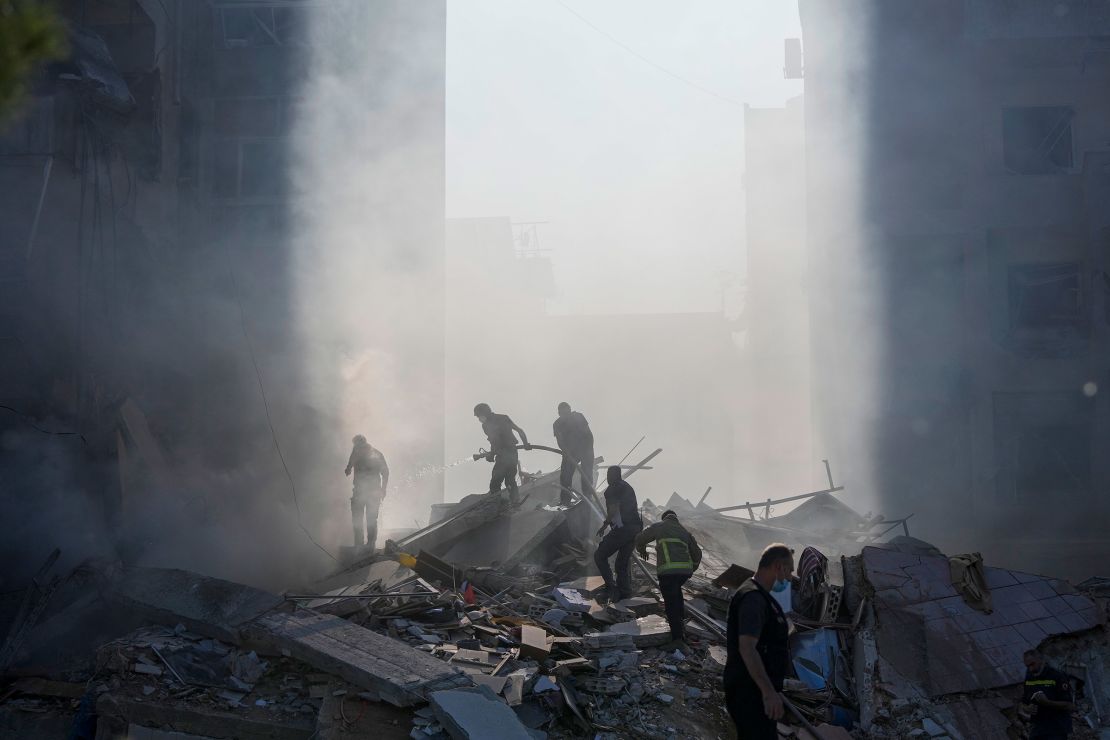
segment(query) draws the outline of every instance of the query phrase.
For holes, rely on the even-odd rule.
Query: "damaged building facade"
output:
[[[408,310],[427,318],[403,338],[367,327],[319,350],[334,357],[370,352],[397,364],[418,363],[422,374],[393,398],[426,433],[389,439],[380,420],[341,418],[336,396],[317,390],[341,385],[339,358],[326,378],[305,362],[302,340],[312,317],[305,318],[296,267],[324,245],[297,230],[305,211],[320,211],[293,146],[311,136],[313,92],[309,78],[336,27],[374,25],[360,43],[379,73],[375,126],[384,137],[402,128],[422,145],[426,156],[412,159],[403,183],[384,170],[367,170],[404,205],[389,209],[365,203],[364,211],[408,235],[404,241],[367,233],[365,251],[391,256],[404,249],[409,270],[432,282],[442,279],[444,47],[445,7],[441,4],[157,0],[70,1],[58,4],[68,31],[69,55],[46,69],[26,106],[5,124],[0,153],[3,280],[0,359],[3,447],[4,509],[20,525],[4,551],[19,561],[42,533],[77,532],[93,541],[105,530],[127,533],[115,544],[132,555],[153,551],[164,561],[191,547],[158,523],[179,518],[198,527],[229,527],[273,513],[261,528],[295,532],[297,518],[313,529],[341,523],[348,490],[340,475],[351,434],[365,431],[401,465],[429,467],[442,459],[443,320],[439,292],[393,296],[383,317]],[[442,477],[428,474],[410,485],[408,493],[426,504],[442,499]],[[402,84],[419,73],[425,94],[404,107],[395,104]],[[434,50],[409,60],[396,46],[406,40]],[[296,502],[289,493],[292,481],[315,494]],[[266,556],[242,555],[264,569]]]
[[[809,272],[815,400],[829,457],[876,461],[852,481],[866,480],[883,507],[902,506],[917,512],[919,530],[951,547],[972,537],[986,555],[1016,566],[1078,576],[1089,575],[1110,551],[1102,524],[1110,512],[1107,404],[1107,307],[1106,140],[1110,119],[1105,92],[1110,72],[1105,40],[1110,11],[1103,3],[982,0],[922,3],[882,0],[830,12],[821,2],[801,2],[804,52]],[[881,346],[875,357],[860,358],[859,328],[880,326]],[[860,404],[859,384],[876,383],[879,398]],[[863,429],[859,439],[844,430]]]
[[[740,494],[756,498],[784,491],[807,490],[820,483],[825,475],[815,451],[811,373],[818,373],[811,356],[805,219],[797,216],[805,210],[805,123],[803,98],[799,95],[780,108],[744,107],[745,187],[745,243],[747,287],[741,323],[744,334],[741,369],[745,392],[739,457],[744,461],[738,482]],[[848,459],[837,459],[838,466],[851,465]]]

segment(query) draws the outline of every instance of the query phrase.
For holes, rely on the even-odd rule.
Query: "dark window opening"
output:
[[[1019,501],[1051,500],[1060,495],[1086,494],[1091,488],[1090,427],[1075,425],[1060,425],[1022,429],[1019,436],[1015,469],[1015,493]]]
[[[1069,171],[1074,165],[1074,155],[1072,125],[1074,110],[1069,107],[1046,107],[1007,108],[1003,110],[1003,146],[1004,164],[1007,170],[1020,174],[1051,174]]]
[[[273,136],[279,133],[280,98],[222,98],[215,101],[214,114],[214,124],[217,135],[225,136]]]
[[[1015,329],[1037,329],[1070,327],[1082,325],[1084,320],[1084,305],[1081,276],[1081,267],[1079,263],[1057,263],[1010,266],[1008,283],[1010,328]]]
[[[1095,436],[1094,401],[1076,390],[1063,392],[994,393],[993,433],[997,470],[995,482],[1000,501],[1011,501],[1026,506],[1063,500],[1087,498],[1095,494],[1093,469]]]
[[[262,199],[279,197],[287,193],[286,151],[289,139],[282,137],[250,138],[217,140],[213,150],[214,160],[212,168],[212,190],[214,197],[222,199]]]
[[[280,46],[303,46],[308,44],[307,21],[304,9],[289,7],[259,7],[255,8],[223,8],[220,16],[224,48],[242,48]]]

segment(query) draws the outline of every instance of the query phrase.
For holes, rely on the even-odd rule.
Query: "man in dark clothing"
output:
[[[699,566],[702,558],[702,553],[694,536],[681,525],[675,512],[669,510],[663,513],[661,520],[643,530],[635,539],[636,547],[643,559],[647,557],[646,547],[651,542],[656,542],[656,569],[660,591],[664,599],[665,611],[670,629],[672,641],[666,648],[685,650],[684,635],[685,612],[682,586]]]
[[[524,430],[519,427],[506,415],[493,413],[488,404],[480,403],[474,407],[474,414],[480,422],[490,444],[490,450],[485,459],[494,463],[489,492],[496,493],[501,490],[502,484],[509,492],[511,502],[515,504],[519,498],[519,492],[516,481],[519,463],[519,459],[516,447],[517,441],[514,432],[518,434],[526,450],[531,448]]]
[[[771,594],[785,589],[794,570],[793,551],[783,544],[772,544],[762,553],[756,573],[739,588],[729,604],[727,627],[727,657],[724,675],[726,707],[736,726],[739,740],[778,740],[777,722],[784,715],[784,702],[781,693],[789,662],[788,623],[781,607]]]
[[[579,493],[583,493],[587,481],[592,488],[594,481],[594,438],[588,422],[582,413],[572,410],[568,403],[562,401],[558,406],[558,417],[553,424],[553,432],[559,448],[564,454],[560,471],[561,503],[568,506],[572,503],[571,490],[575,471],[580,468],[582,476],[586,476],[586,480],[582,482]]]
[[[371,549],[376,545],[377,526],[380,507],[386,493],[389,477],[389,470],[385,459],[381,452],[371,446],[363,435],[357,435],[352,439],[353,447],[345,471],[345,476],[350,476],[354,471],[353,488],[351,503],[355,547],[360,548],[367,544]],[[364,538],[364,520],[366,525]]]
[[[602,600],[621,600],[632,596],[631,577],[631,558],[635,545],[636,536],[642,531],[642,522],[634,489],[624,480],[619,466],[610,466],[607,470],[608,486],[604,494],[607,512],[605,520],[597,532],[598,537],[604,536],[595,552],[595,562],[605,583],[605,594],[598,597]],[[609,564],[609,558],[616,553],[616,578]],[[608,527],[613,528],[606,534]]]
[[[1031,718],[1030,740],[1065,740],[1072,732],[1072,719],[1071,715],[1075,708],[1071,677],[1047,665],[1043,656],[1036,650],[1029,650],[1024,653],[1024,662],[1027,669],[1022,702],[1035,706],[1035,712]]]

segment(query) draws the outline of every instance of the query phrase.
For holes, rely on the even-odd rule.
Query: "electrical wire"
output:
[[[88,443],[83,434],[77,431],[58,431],[45,429],[37,425],[30,417],[14,408],[9,406],[0,404],[0,409],[6,410],[17,416],[29,426],[41,433],[58,436],[77,436],[86,446]]]
[[[743,107],[743,103],[697,83],[657,63],[638,52],[593,23],[561,0],[555,0],[555,2],[586,25],[626,52],[659,71],[688,86],[703,93],[735,106]]]
[[[245,313],[239,290],[234,266],[231,259],[230,249],[225,243],[225,254],[232,283],[233,293],[237,304],[241,322],[241,326],[247,348],[255,373],[265,411],[266,420],[270,430],[273,444],[287,477],[295,506],[298,526],[309,540],[319,549],[335,562],[339,562],[335,556],[315,539],[303,523],[301,510],[293,477],[282,453],[273,423],[270,409],[260,370],[249,334]]]

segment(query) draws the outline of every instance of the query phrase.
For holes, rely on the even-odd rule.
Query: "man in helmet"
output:
[[[480,422],[490,444],[490,450],[485,459],[494,463],[492,472],[489,493],[497,493],[503,485],[509,492],[511,502],[517,503],[519,495],[516,479],[519,462],[516,446],[518,442],[513,432],[520,435],[520,439],[526,449],[531,449],[525,432],[506,415],[493,413],[489,405],[485,403],[478,403],[474,409],[474,414]]]
[[[355,436],[352,441],[353,447],[345,472],[348,477],[354,472],[351,506],[355,547],[360,548],[367,544],[372,550],[376,542],[377,526],[380,507],[386,493],[389,477],[389,469],[382,453],[370,445],[362,434]]]
[[[557,406],[558,417],[553,424],[553,432],[559,448],[564,454],[560,473],[561,503],[568,506],[572,503],[571,489],[575,472],[580,467],[575,463],[580,463],[581,476],[587,476],[580,484],[580,492],[584,493],[587,482],[592,489],[594,478],[594,438],[588,422],[581,412],[573,411],[568,402],[562,402]]]
[[[644,529],[635,539],[636,547],[643,559],[647,557],[647,544],[654,542],[656,553],[656,569],[660,592],[664,598],[665,612],[671,632],[672,642],[666,647],[685,650],[684,634],[685,613],[682,586],[698,568],[702,559],[702,553],[694,536],[680,524],[677,514],[672,510],[666,510],[659,521]]]

